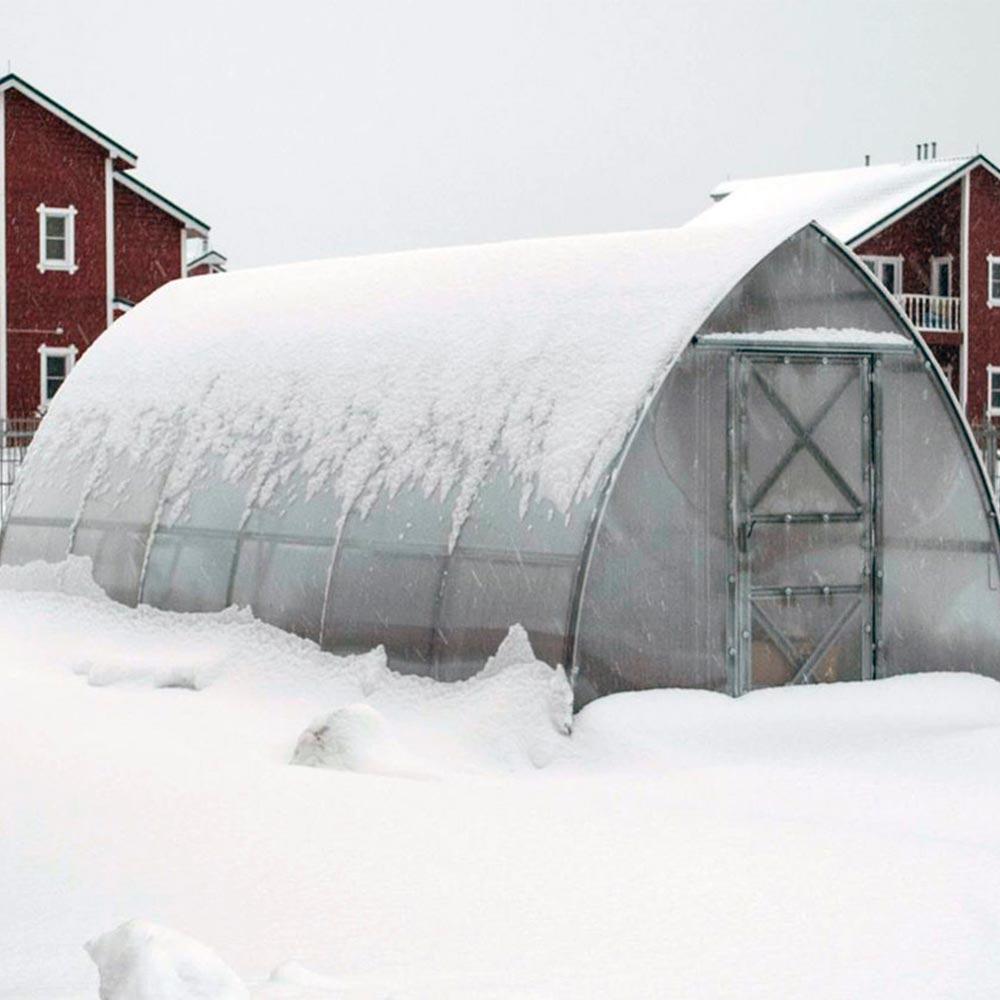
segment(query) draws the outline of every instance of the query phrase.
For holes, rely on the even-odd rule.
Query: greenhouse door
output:
[[[771,355],[746,352],[732,355],[730,403],[733,413],[729,471],[732,522],[730,648],[734,693],[777,685],[871,678],[876,612],[871,583],[877,566],[877,458],[873,436],[872,359],[867,355]]]

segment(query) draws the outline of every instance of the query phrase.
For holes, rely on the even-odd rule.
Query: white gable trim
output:
[[[199,236],[208,237],[211,228],[205,223],[185,211],[134,178],[120,171],[114,171],[114,181],[155,206],[184,225],[187,230]]]
[[[137,155],[117,143],[30,85],[14,76],[9,76],[0,82],[0,94],[14,89],[99,145],[108,150],[111,155],[133,166],[137,163]]]
[[[189,275],[194,268],[201,266],[213,266],[223,268],[227,262],[227,258],[216,250],[210,250],[186,263],[186,271]]]
[[[846,241],[847,245],[853,249],[859,244],[877,235],[900,219],[918,208],[950,186],[965,178],[975,168],[981,166],[1000,180],[1000,172],[984,156],[978,155],[971,158],[963,165],[930,187],[920,195],[910,200],[876,223]]]

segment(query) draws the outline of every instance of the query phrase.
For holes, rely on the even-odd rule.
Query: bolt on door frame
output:
[[[730,354],[727,425],[728,441],[727,483],[730,507],[728,550],[729,611],[727,618],[727,661],[731,694],[739,695],[753,688],[753,638],[755,622],[794,671],[790,683],[810,682],[813,671],[860,610],[860,679],[879,676],[882,644],[880,624],[882,580],[881,525],[881,393],[879,379],[881,361],[875,354],[858,352],[828,353],[741,349]],[[858,523],[863,560],[859,582],[759,587],[752,580],[751,537],[755,524],[837,522]],[[807,450],[848,506],[848,512],[813,511],[780,514],[759,512],[756,507],[798,454]],[[846,390],[856,382],[860,390],[859,440],[862,489],[854,490],[812,437]],[[843,594],[848,606],[818,639],[808,656],[800,655],[756,600],[834,598]],[[801,422],[762,373],[778,364],[833,365],[851,372],[829,395],[808,422]],[[748,401],[751,378],[795,440],[751,494],[748,469]]]

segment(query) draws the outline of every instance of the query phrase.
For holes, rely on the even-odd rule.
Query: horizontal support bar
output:
[[[859,594],[863,592],[863,584],[840,584],[822,585],[755,587],[750,588],[751,600],[762,598],[766,599],[811,596],[829,596],[841,594]]]
[[[788,524],[811,523],[860,523],[864,518],[864,511],[859,510],[851,512],[816,512],[759,514],[751,513],[748,521],[752,524]]]
[[[757,345],[745,339],[728,338],[715,333],[696,338],[693,345],[702,350],[722,350],[774,355],[780,358],[785,355],[808,355],[811,363],[815,363],[815,356],[829,356],[833,359],[856,358],[862,355],[879,354],[914,354],[918,351],[914,344],[898,342],[841,344],[792,340],[784,341],[768,340]]]

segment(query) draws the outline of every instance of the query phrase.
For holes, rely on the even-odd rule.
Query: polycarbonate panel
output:
[[[66,558],[72,541],[71,530],[94,475],[97,440],[94,436],[83,437],[74,448],[61,450],[56,461],[45,449],[44,425],[28,451],[11,498],[11,510],[3,526],[2,543],[2,560],[3,564],[18,565],[33,561],[58,562]]]
[[[172,472],[165,488],[166,501],[155,531],[142,585],[141,600],[154,606],[176,611],[219,611],[231,603],[231,586],[237,547],[237,535],[258,482],[256,470],[250,467],[235,475],[225,469],[225,458],[215,453],[204,455],[193,479],[182,469]]]
[[[861,522],[814,522],[785,524],[755,523],[748,547],[751,579],[756,586],[787,586],[804,587],[861,583],[865,566],[866,552],[864,533],[865,527]]]
[[[883,560],[880,674],[894,674],[924,670],[971,670],[1000,677],[1000,605],[994,530],[989,517],[989,506],[974,459],[931,373],[918,359],[886,358],[880,368],[882,403],[882,494]]]
[[[861,265],[848,263],[826,238],[807,228],[793,235],[754,267],[713,312],[698,333],[848,329],[909,334],[882,296],[873,291],[872,278],[861,270]]]
[[[32,561],[61,562],[67,557],[71,541],[71,521],[64,519],[33,523],[32,518],[11,516],[6,523],[3,533],[3,565],[22,565]]]
[[[72,554],[91,557],[95,581],[114,599],[128,605],[137,604],[141,575],[152,524],[161,497],[167,469],[124,452],[101,455],[101,468],[85,501],[73,543]]]
[[[755,513],[850,513],[860,509],[866,488],[863,479],[861,420],[863,408],[858,360],[824,362],[818,358],[756,361],[745,370],[747,419],[742,433],[747,443],[747,499]]]
[[[831,594],[827,595],[798,595],[791,597],[758,598],[753,601],[751,671],[750,688],[758,688],[797,683],[820,683],[861,680],[863,676],[862,654],[863,600],[858,594]]]
[[[324,600],[333,552],[334,537],[341,507],[329,484],[310,494],[303,476],[296,474],[265,484],[247,519],[239,538],[231,599],[236,605],[248,605],[256,616],[269,623],[319,642]]]
[[[727,356],[724,352],[688,350],[673,369],[620,467],[594,544],[584,592],[577,638],[578,696],[581,701],[612,691],[665,686],[727,689],[726,624],[729,596],[727,577],[728,502],[727,481]]]
[[[568,519],[548,503],[530,499],[522,515],[525,484],[511,477],[506,465],[501,463],[491,471],[472,505],[443,578],[441,605],[435,639],[436,675],[445,680],[459,680],[479,670],[485,658],[493,654],[513,623],[525,627],[536,655],[550,664],[566,664],[570,620],[581,554],[597,494],[573,509]]]
[[[451,527],[451,503],[408,486],[391,497],[381,492],[369,509],[354,509],[347,518],[334,564],[331,588],[326,612],[323,647],[342,652],[370,649],[379,644],[385,645],[391,666],[400,672],[431,673],[434,624]]]

